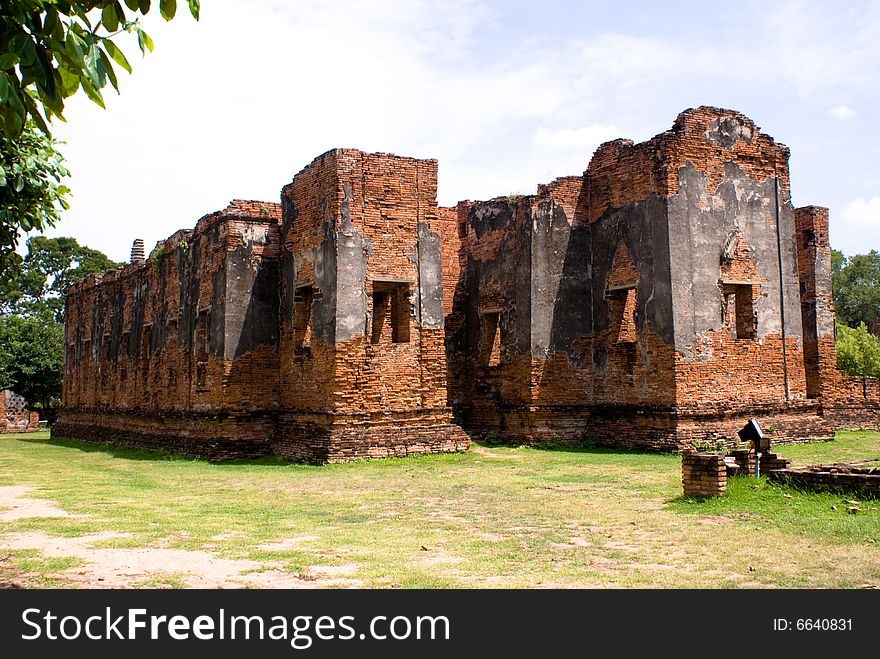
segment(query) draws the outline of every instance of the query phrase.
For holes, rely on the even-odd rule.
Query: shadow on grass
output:
[[[289,459],[276,455],[269,455],[261,457],[218,460],[176,452],[161,448],[150,449],[129,447],[106,443],[101,443],[69,438],[47,436],[44,432],[16,436],[14,440],[32,444],[40,444],[68,448],[87,453],[102,453],[111,457],[129,460],[150,461],[157,462],[162,461],[201,462],[219,467],[241,465],[256,465],[270,467],[321,467],[327,465],[317,465]],[[473,444],[487,448],[527,448],[539,451],[610,456],[618,455],[671,456],[672,452],[651,451],[637,448],[600,446],[589,440],[580,440],[570,441],[554,440],[531,444],[519,442],[503,441],[491,436],[471,436]],[[420,455],[403,458],[405,460],[421,457],[437,457]],[[32,436],[39,433],[39,437]]]
[[[645,449],[626,447],[600,446],[591,440],[552,440],[533,443],[526,443],[500,439],[496,436],[471,436],[472,443],[485,448],[528,448],[539,451],[592,454],[601,455],[674,455],[669,451],[654,451]]]
[[[150,450],[141,448],[134,448],[67,438],[42,436],[38,438],[17,436],[15,440],[33,444],[41,444],[74,449],[86,453],[102,453],[111,457],[129,460],[160,461],[200,462],[217,466],[248,465],[273,466],[280,467],[305,466],[275,455],[253,458],[247,458],[217,461],[201,457],[196,457],[163,449]]]

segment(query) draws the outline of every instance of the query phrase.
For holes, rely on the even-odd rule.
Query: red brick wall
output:
[[[337,148],[318,157],[282,190],[280,203],[237,201],[164,241],[152,259],[83,282],[70,289],[67,315],[64,408],[57,432],[118,443],[170,447],[218,458],[269,451],[316,461],[461,450],[469,441],[451,421],[450,404],[470,430],[530,441],[589,438],[612,445],[672,448],[697,438],[731,438],[749,415],[772,425],[776,441],[830,437],[832,424],[880,423],[880,391],[875,380],[845,378],[835,366],[826,211],[814,208],[790,210],[788,151],[738,112],[704,107],[681,113],[670,130],[640,144],[618,139],[599,147],[585,173],[538,186],[537,194],[437,208],[437,162]],[[778,286],[788,302],[803,301],[802,315],[786,319],[784,346]],[[778,179],[781,246],[777,253],[772,207]],[[740,209],[731,234],[727,202]]]
[[[461,271],[460,258],[460,250],[461,240],[459,236],[459,221],[457,208],[438,207],[436,218],[430,222],[431,229],[439,233],[441,238],[442,254],[444,301],[444,311],[447,317],[452,313],[454,295]]]
[[[459,208],[459,220],[469,219],[468,233],[462,241],[461,269],[447,332],[454,332],[450,356],[452,391],[450,397],[462,409],[469,428],[520,439],[575,438],[589,431],[620,433],[621,426],[609,422],[609,414],[645,430],[633,433],[633,445],[658,445],[697,437],[699,424],[687,423],[681,415],[724,410],[723,432],[734,433],[744,414],[772,404],[794,419],[818,419],[816,410],[790,406],[806,397],[806,382],[799,324],[787,319],[785,368],[781,332],[755,337],[746,317],[731,308],[718,328],[696,336],[694,351],[685,355],[672,344],[669,330],[658,327],[646,313],[650,306],[675,305],[687,291],[671,294],[642,275],[661,263],[670,236],[656,233],[662,222],[636,227],[626,224],[650,211],[650,198],[669,198],[678,192],[680,170],[688,166],[705,176],[707,196],[715,195],[725,178],[725,163],[735,163],[748,179],[763,186],[778,177],[781,205],[789,203],[788,148],[775,142],[739,113],[713,108],[700,108],[681,113],[671,130],[639,145],[622,139],[602,145],[594,155],[584,177],[566,177],[538,187],[538,195],[517,200],[515,214],[505,221],[485,221],[503,205],[501,199],[463,204]],[[592,224],[592,252],[584,257],[574,250],[550,256],[556,259],[583,259],[570,267],[590,269],[594,282],[591,299],[574,297],[565,304],[592,304],[594,329],[553,348],[546,356],[534,355],[521,344],[502,345],[500,364],[486,366],[477,357],[479,341],[462,342],[459,337],[476,333],[479,318],[465,314],[469,304],[497,308],[513,317],[548,312],[522,303],[516,294],[523,281],[495,265],[504,262],[526,268],[531,247],[522,228],[550,201],[562,207],[573,233],[580,225]],[[733,244],[733,259],[718,262],[711,283],[720,302],[726,291],[721,282],[751,282],[751,303],[763,313],[779,313],[779,298],[768,298],[766,282],[780,280],[776,257],[756,263],[752,249],[740,236]],[[634,416],[652,410],[661,415],[655,423],[633,424]],[[805,425],[793,422],[779,425],[792,431],[792,439],[810,434]],[[829,430],[820,421],[813,435],[827,438]],[[554,285],[553,280],[535,280],[532,273],[532,286]],[[720,254],[725,236],[721,233],[717,247]],[[618,433],[612,441],[627,443]],[[785,272],[796,266],[788,259]]]
[[[822,401],[824,416],[836,427],[851,428],[880,428],[880,387],[876,378],[847,376],[837,369],[836,352],[835,320],[831,282],[831,257],[828,209],[809,205],[795,210],[804,337],[804,357],[809,395]]]
[[[222,277],[230,253],[241,246],[254,261],[278,260],[280,207],[276,204],[235,200],[224,210],[203,217],[192,231],[181,231],[159,243],[145,263],[128,265],[100,276],[96,274],[69,288],[66,315],[66,350],[62,413],[55,433],[101,439],[102,418],[112,418],[119,433],[130,427],[133,435],[162,435],[161,418],[166,415],[249,414],[271,409],[277,399],[277,354],[272,346],[259,346],[236,359],[228,358],[218,344],[223,337],[226,287]],[[201,439],[207,441],[220,427],[215,423],[201,428]],[[264,442],[267,438],[253,435],[249,439]]]
[[[311,332],[307,347],[297,345],[292,311],[294,291],[286,290],[292,282],[294,288],[312,284],[323,305],[333,306],[335,291],[329,286],[321,287],[326,277],[317,278],[315,272],[316,260],[321,271],[334,268],[333,263],[326,263],[326,243],[336,229],[341,200],[337,176],[337,151],[330,151],[315,159],[311,164],[295,176],[293,182],[283,188],[281,194],[284,217],[283,231],[284,257],[290,261],[293,274],[291,281],[285,276],[280,283],[282,305],[279,347],[280,359],[280,393],[279,402],[282,409],[330,413],[334,408],[334,392],[336,388],[336,361],[335,344],[330,327],[330,337],[318,332]],[[314,324],[319,307],[313,301],[309,314]]]
[[[56,433],[129,445],[170,448],[219,459],[274,451],[314,461],[465,449],[469,440],[452,422],[446,399],[446,365],[443,323],[444,283],[456,277],[455,262],[441,269],[441,254],[454,255],[455,221],[436,207],[437,162],[341,149],[320,156],[281,191],[281,204],[239,201],[199,221],[194,231],[183,231],[162,242],[149,260],[83,282],[69,290],[64,408]],[[370,329],[377,315],[372,308],[374,288],[393,314],[374,342]]]
[[[457,240],[457,223],[448,210],[440,214],[436,204],[437,162],[339,148],[316,159],[282,191],[286,254],[291,270],[281,286],[327,281],[328,290],[322,291],[324,304],[333,305],[334,324],[320,341],[313,333],[309,352],[295,349],[295,317],[289,323],[282,307],[281,363],[292,367],[282,374],[283,410],[273,444],[275,450],[289,456],[313,460],[331,460],[465,449],[467,438],[452,422],[446,394],[447,373],[442,313],[437,328],[420,324],[423,300],[420,296],[420,260],[429,258],[419,240],[420,223],[437,232],[443,265],[441,287],[436,290],[440,311],[451,307],[453,285],[445,301],[444,286],[457,278],[456,262],[445,260],[458,252],[449,240]],[[350,280],[362,263],[364,281]],[[289,303],[289,295],[282,294],[282,306]]]
[[[678,408],[688,410],[734,402],[742,407],[801,400],[807,396],[799,308],[791,302],[797,299],[797,268],[793,232],[786,230],[792,217],[789,206],[788,149],[762,133],[752,121],[737,112],[703,107],[681,113],[672,130],[648,142],[663,143],[662,159],[668,168],[665,180],[669,195],[675,195],[681,180],[704,183],[707,188],[681,190],[690,200],[699,200],[698,211],[687,210],[684,221],[689,224],[690,248],[683,246],[678,235],[671,237],[672,269],[691,256],[698,265],[700,256],[715,251],[719,269],[695,271],[703,281],[693,281],[694,274],[685,271],[685,277],[673,277],[675,290],[685,281],[692,281],[693,298],[684,293],[673,300],[676,316],[695,315],[695,335],[681,331],[685,324],[676,328],[675,390]],[[696,295],[708,285],[718,288],[713,296]],[[748,299],[748,313],[737,313],[743,299]],[[736,191],[725,196],[720,187],[723,182],[728,189],[733,185]],[[779,179],[778,206],[773,181]],[[785,314],[779,292],[781,286],[785,299]],[[684,174],[685,163],[696,175]],[[707,324],[706,316],[715,318]]]
[[[361,336],[337,345],[337,371],[336,410],[344,413],[396,411],[446,406],[445,353],[443,330],[423,330],[418,323],[418,222],[438,223],[436,198],[437,162],[343,149],[338,155],[339,185],[352,191],[349,203],[352,224],[368,245],[365,289],[367,316],[371,323],[376,320],[372,293],[378,282],[398,283],[407,290],[409,297],[401,311],[409,341],[392,343],[390,331],[391,318],[383,324],[388,332],[375,344]]]

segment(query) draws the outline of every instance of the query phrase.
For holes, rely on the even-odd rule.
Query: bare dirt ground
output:
[[[175,582],[190,588],[292,588],[353,587],[361,585],[360,581],[349,577],[355,566],[311,566],[301,573],[296,575],[280,571],[276,563],[221,558],[209,552],[155,547],[135,548],[117,548],[101,547],[99,543],[127,535],[116,533],[101,533],[75,537],[51,536],[42,531],[0,532],[0,550],[37,550],[45,558],[74,558],[83,563],[53,576],[81,587],[92,588],[127,588],[146,583]],[[18,486],[0,486],[0,520],[7,521],[37,517],[71,517],[69,513],[57,507],[53,502],[27,496],[33,488]],[[289,538],[271,549],[289,548],[308,538]]]
[[[23,486],[5,486],[0,488],[0,509],[4,509],[0,514],[0,521],[7,522],[22,519],[40,517],[71,517],[71,514],[57,507],[52,501],[35,498],[25,496],[34,489]]]

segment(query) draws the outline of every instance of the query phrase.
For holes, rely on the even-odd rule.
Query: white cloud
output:
[[[538,146],[567,149],[575,148],[580,150],[587,149],[593,150],[604,142],[619,137],[619,130],[613,125],[607,125],[593,124],[585,127],[551,130],[543,126],[537,128],[532,139],[533,144]]]
[[[771,5],[762,20],[767,39],[756,38],[743,46],[751,50],[754,61],[754,71],[773,77],[791,88],[803,98],[831,89],[851,89],[876,80],[876,62],[880,56],[880,6],[877,2],[855,3],[844,5],[813,0],[792,0]],[[761,44],[752,49],[752,43]]]
[[[836,218],[833,212],[829,219],[830,223],[829,232],[832,245],[847,254],[865,253],[873,249],[880,249],[880,196],[876,196],[866,199],[861,197],[854,199],[845,205]]]
[[[851,119],[856,116],[856,112],[849,107],[845,105],[839,105],[829,109],[828,113],[829,115],[839,119]]]
[[[843,208],[841,215],[844,222],[855,228],[880,230],[880,196],[876,196],[869,199],[861,198],[854,199]]]

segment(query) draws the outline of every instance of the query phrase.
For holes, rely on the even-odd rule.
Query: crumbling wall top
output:
[[[120,267],[102,274],[93,274],[70,286],[67,292],[71,295],[99,284],[124,280],[154,265],[153,255],[160,249],[166,252],[176,249],[183,243],[189,241],[195,236],[208,231],[218,223],[230,219],[269,224],[279,224],[281,219],[281,207],[278,203],[266,201],[233,199],[224,209],[208,213],[198,220],[194,229],[180,229],[170,236],[157,242],[150,254],[150,258],[124,264]]]
[[[733,161],[753,180],[762,181],[770,177],[779,177],[781,198],[784,203],[790,199],[788,167],[789,149],[761,131],[753,121],[738,111],[708,106],[702,106],[681,111],[670,129],[644,142],[634,144],[631,140],[619,139],[604,143],[596,150],[585,173],[590,187],[589,222],[602,216],[609,207],[618,207],[644,199],[653,194],[663,197],[674,195],[678,190],[679,172],[688,162],[708,177],[709,190],[713,192],[723,179],[725,163]]]
[[[281,221],[281,208],[280,204],[272,202],[249,200],[233,199],[224,210],[219,212],[222,216],[255,220],[264,222],[267,221],[277,223]]]

